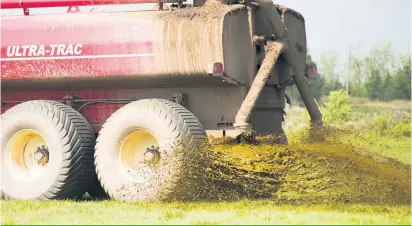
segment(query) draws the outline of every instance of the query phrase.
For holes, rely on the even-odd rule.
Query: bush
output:
[[[328,124],[333,125],[338,125],[343,124],[343,123],[348,121],[352,113],[352,105],[347,102],[347,100],[346,95],[344,90],[337,90],[339,91],[334,91],[330,92],[329,96],[325,99],[324,105],[326,105],[321,109],[323,116],[323,121]]]
[[[406,137],[410,137],[411,135],[411,129],[410,124],[402,123],[398,123],[400,124],[397,124],[393,127],[391,132],[392,136],[399,137],[405,136]]]
[[[382,115],[375,117],[371,123],[370,124],[370,131],[376,134],[381,136],[389,134],[391,130],[392,124],[390,117],[386,115]]]
[[[411,135],[411,130],[410,123],[406,122],[395,117],[391,117],[387,115],[382,115],[375,117],[373,121],[370,124],[369,128],[371,132],[380,136],[389,136],[398,138],[403,136],[408,137]]]

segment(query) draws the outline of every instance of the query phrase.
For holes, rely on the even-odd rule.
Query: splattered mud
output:
[[[254,145],[240,144],[234,145],[232,140],[215,141],[213,152],[213,167],[209,169],[208,174],[215,186],[219,188],[217,198],[223,200],[245,198],[269,198],[289,203],[365,203],[396,204],[410,204],[411,196],[411,187],[410,166],[395,160],[386,158],[360,150],[354,145],[339,141],[339,132],[328,136],[321,142],[310,142],[302,138],[298,141],[287,146],[279,146],[268,144],[268,140],[261,139],[259,143]]]
[[[409,205],[411,198],[411,166],[407,164],[366,151],[357,147],[356,140],[344,140],[342,135],[353,131],[326,130],[327,136],[320,136],[321,133],[302,133],[289,136],[289,140],[293,142],[288,145],[275,145],[277,137],[259,137],[254,144],[237,144],[235,140],[229,139],[214,139],[210,148],[200,148],[207,151],[197,150],[184,158],[179,181],[175,182],[168,188],[171,192],[164,201],[234,201],[246,198],[253,199],[267,198],[282,203],[305,204],[339,203],[360,204],[390,204]],[[322,137],[322,142],[315,142],[306,135]],[[124,197],[130,197],[127,193]]]

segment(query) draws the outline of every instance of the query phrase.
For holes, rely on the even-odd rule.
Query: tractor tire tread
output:
[[[197,118],[192,113],[182,106],[176,103],[167,100],[159,99],[144,99],[142,100],[136,101],[124,106],[114,113],[112,115],[103,126],[97,139],[96,145],[95,160],[96,172],[101,185],[105,191],[110,197],[114,197],[114,194],[105,186],[107,178],[103,177],[99,171],[99,162],[98,148],[104,133],[105,133],[105,129],[108,129],[115,125],[111,123],[118,115],[125,111],[132,111],[132,109],[141,108],[153,108],[155,114],[165,119],[164,122],[169,128],[172,134],[178,139],[183,138],[183,134],[189,138],[185,146],[185,150],[192,148],[198,140],[203,140],[207,137],[203,127]],[[174,184],[178,183],[179,175],[167,179],[168,184],[162,187],[157,196],[159,201],[168,199],[168,196],[173,193]]]
[[[62,167],[53,185],[44,193],[35,199],[42,200],[76,198],[80,198],[86,191],[94,172],[93,164],[94,140],[95,140],[94,133],[87,121],[82,115],[70,107],[58,102],[45,100],[34,100],[25,102],[12,108],[11,112],[19,110],[20,111],[30,110],[30,108],[47,117],[52,121],[56,123],[55,126],[62,135],[61,138],[65,141],[63,145],[63,154]],[[15,199],[13,198],[3,193],[4,199]]]

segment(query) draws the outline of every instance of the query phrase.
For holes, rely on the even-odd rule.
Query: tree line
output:
[[[309,85],[315,98],[319,101],[326,96],[332,91],[343,89],[348,85],[348,92],[350,96],[367,98],[371,100],[389,101],[396,100],[411,100],[411,59],[410,55],[395,55],[392,50],[390,44],[384,44],[372,49],[369,55],[363,57],[351,56],[346,66],[347,71],[343,72],[337,72],[337,63],[338,55],[335,53],[326,53],[322,54],[319,63],[313,61],[310,54],[307,55],[307,62],[317,65],[318,69],[318,74],[315,78],[308,80]],[[287,93],[291,100],[299,103],[303,103],[295,86],[287,88]]]

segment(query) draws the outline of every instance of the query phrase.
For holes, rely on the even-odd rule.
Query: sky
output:
[[[411,53],[411,14],[412,0],[273,0],[275,4],[280,4],[293,9],[299,12],[305,17],[308,47],[314,61],[319,62],[321,54],[330,52],[338,54],[338,70],[344,70],[349,57],[350,48],[355,56],[363,56],[369,53],[371,49],[385,42],[391,43],[393,51],[399,54],[404,54]],[[45,11],[42,9],[33,9],[33,12],[39,11],[50,13],[64,13],[68,8],[55,8],[50,11],[50,8]],[[134,10],[138,8],[152,8],[153,5],[145,6],[140,5],[136,7],[125,6],[130,10]],[[6,15],[10,13],[3,9],[1,15]],[[104,6],[99,9],[93,11],[106,11]],[[19,9],[18,14],[23,13]]]
[[[350,48],[354,55],[363,56],[369,53],[371,49],[385,42],[390,42],[393,50],[397,53],[406,54],[411,53],[411,4],[412,0],[274,0],[275,3],[291,8],[299,12],[305,17],[308,47],[313,59],[318,62],[322,53],[333,52],[338,54],[339,65],[342,70],[348,60]]]

